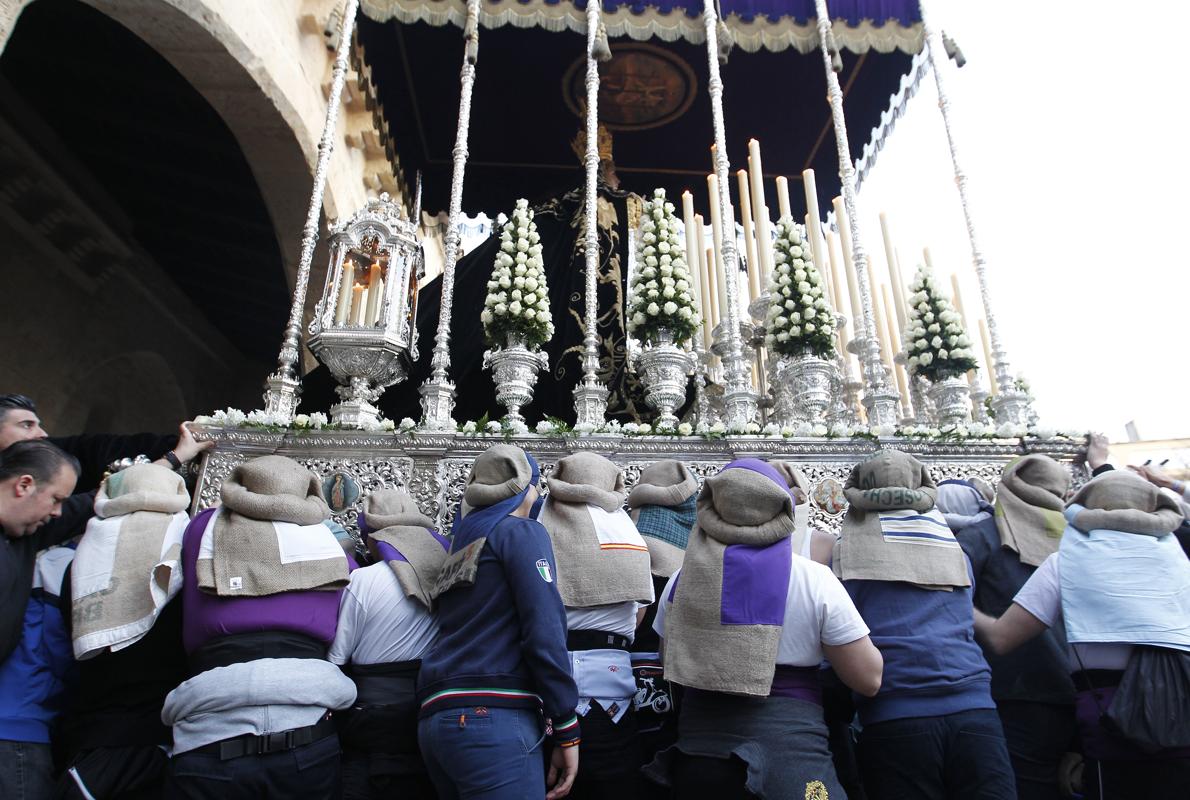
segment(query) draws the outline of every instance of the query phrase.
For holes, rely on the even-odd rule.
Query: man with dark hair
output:
[[[20,441],[0,452],[0,609],[0,662],[6,662],[21,640],[27,605],[34,585],[34,564],[38,552],[69,537],[69,530],[48,531],[42,526],[61,515],[63,502],[69,497],[77,479],[79,467],[77,460],[47,441]],[[0,797],[21,798],[34,796],[26,793],[50,785],[52,765],[49,742],[0,740]],[[11,701],[21,700],[0,691],[0,709],[7,709]],[[29,687],[11,686],[18,692]]]
[[[196,457],[214,444],[196,442],[184,423],[180,425],[177,436],[145,433],[127,435],[109,434],[85,434],[67,437],[50,437],[43,428],[33,399],[21,394],[0,394],[0,452],[17,441],[47,439],[77,459],[79,464],[76,492],[63,504],[60,517],[51,522],[44,533],[57,537],[61,528],[61,540],[81,534],[88,520],[92,517],[95,493],[109,464],[120,459],[144,455],[158,465],[176,469]]]

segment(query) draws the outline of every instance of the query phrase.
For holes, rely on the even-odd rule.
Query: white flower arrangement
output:
[[[911,293],[907,301],[907,321],[903,336],[909,369],[915,375],[920,375],[933,383],[959,376],[977,367],[968,336],[963,329],[961,317],[953,307],[949,299],[939,287],[931,271],[920,266],[909,288]]]
[[[627,314],[629,333],[646,342],[656,341],[659,329],[667,329],[672,333],[675,343],[680,345],[691,338],[703,322],[694,303],[691,273],[688,268],[684,251],[684,237],[680,234],[672,203],[665,199],[665,189],[657,188],[652,198],[643,202],[636,260],[637,268],[630,287]]]
[[[774,244],[774,264],[769,283],[770,306],[766,318],[766,346],[772,351],[788,356],[810,355],[826,359],[834,357],[835,316],[824,294],[824,282],[812,258],[811,249],[803,234],[802,226],[794,222],[790,216],[784,216],[777,222],[777,238]]]
[[[481,316],[485,337],[491,347],[505,347],[510,335],[523,338],[527,347],[536,351],[553,337],[554,330],[542,255],[542,245],[527,200],[518,199],[511,218],[504,223],[500,236],[500,247],[487,288],[487,294]]]

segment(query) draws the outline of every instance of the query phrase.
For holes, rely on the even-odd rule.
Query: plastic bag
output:
[[[1148,754],[1171,748],[1190,747],[1190,653],[1174,649],[1146,646],[1135,646],[1116,693],[1104,715],[1105,725]]]

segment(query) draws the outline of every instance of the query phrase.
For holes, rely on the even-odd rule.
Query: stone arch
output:
[[[237,140],[253,172],[273,222],[291,287],[300,254],[301,230],[305,220],[318,141],[326,105],[320,88],[328,57],[321,32],[302,32],[298,18],[303,6],[335,6],[320,0],[246,4],[239,0],[83,0],[134,33],[174,66],[221,116]],[[324,206],[331,216],[363,199],[350,197],[349,187],[330,181]],[[350,158],[338,147],[340,160]]]
[[[115,431],[172,431],[181,420],[188,418],[184,394],[176,373],[164,357],[153,351],[141,350],[122,353],[98,364],[72,382],[64,394],[69,400],[59,417],[65,419],[83,421],[82,433],[101,433]]]

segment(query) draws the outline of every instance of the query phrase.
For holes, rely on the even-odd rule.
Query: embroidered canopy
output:
[[[814,0],[718,0],[718,8],[736,44],[748,53],[760,50],[780,51],[791,47],[805,54],[818,46]],[[921,24],[917,0],[833,0],[827,4],[834,22],[833,31],[840,46],[855,53],[899,51],[913,54],[921,49]],[[702,18],[703,0],[604,0],[603,17],[609,36],[645,41],[653,38],[669,42],[681,39],[697,45],[706,41]],[[581,0],[482,0],[480,23],[483,27],[496,28],[508,25],[521,28],[538,27],[553,31],[585,31],[585,3]],[[435,26],[450,25],[461,26],[465,17],[466,0],[361,0],[363,12],[376,21],[424,22]]]

